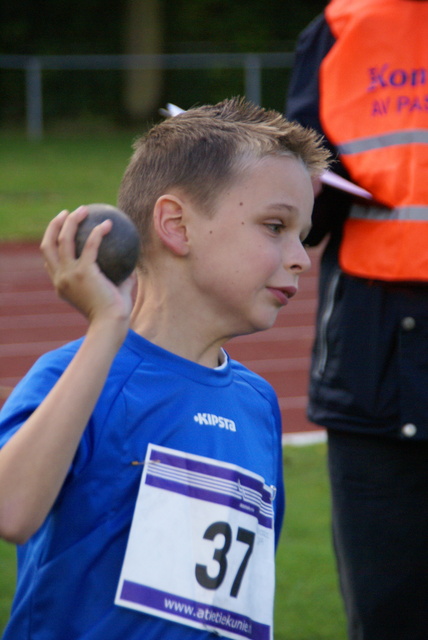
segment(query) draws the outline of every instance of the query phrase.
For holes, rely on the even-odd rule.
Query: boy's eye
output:
[[[284,223],[278,222],[270,222],[265,225],[269,230],[275,234],[279,234],[285,227]]]

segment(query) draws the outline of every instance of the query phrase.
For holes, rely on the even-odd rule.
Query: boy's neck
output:
[[[137,295],[132,314],[131,326],[134,331],[152,343],[177,355],[209,368],[216,368],[224,362],[224,354],[221,348],[227,339],[214,334],[208,335],[205,329],[206,324],[191,307],[182,300],[179,293],[168,293],[163,296],[154,296],[152,291],[145,287],[145,293],[140,279]]]

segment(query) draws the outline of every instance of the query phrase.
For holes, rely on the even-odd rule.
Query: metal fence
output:
[[[262,70],[270,68],[291,68],[295,53],[285,52],[283,53],[201,53],[144,55],[45,55],[37,56],[15,55],[0,55],[0,69],[21,70],[25,71],[26,105],[26,127],[28,138],[40,140],[43,136],[43,70],[121,70],[132,69],[145,70],[160,69],[164,70],[217,69],[242,69],[244,74],[244,91],[247,98],[257,104],[261,104]]]

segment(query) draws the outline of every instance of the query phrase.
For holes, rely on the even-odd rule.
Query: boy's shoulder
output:
[[[271,403],[277,404],[277,395],[272,385],[263,377],[247,367],[237,360],[231,359],[230,362],[235,375],[261,395]]]

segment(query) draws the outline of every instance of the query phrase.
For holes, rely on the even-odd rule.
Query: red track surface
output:
[[[0,244],[0,404],[8,392],[41,354],[81,335],[85,330],[85,320],[69,306],[57,298],[43,267],[43,263],[37,244]],[[306,420],[305,413],[309,359],[312,340],[316,300],[318,253],[311,252],[313,267],[310,272],[301,277],[299,293],[280,314],[275,327],[268,331],[235,339],[227,345],[227,349],[231,356],[239,360],[271,382],[277,393],[283,417],[283,433],[296,433],[312,431],[316,428]]]

